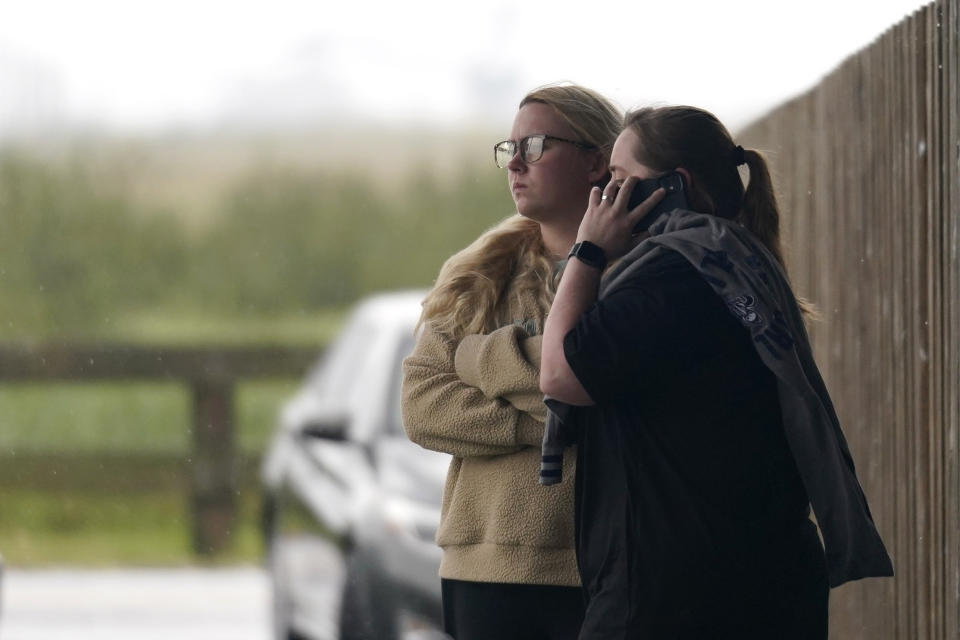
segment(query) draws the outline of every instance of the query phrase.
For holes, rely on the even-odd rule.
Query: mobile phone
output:
[[[665,197],[637,223],[633,230],[634,235],[638,234],[647,230],[657,218],[676,209],[688,209],[684,178],[680,173],[672,171],[656,178],[639,181],[635,184],[628,203],[628,209],[632,210],[648,198],[659,188],[663,188],[666,193]]]

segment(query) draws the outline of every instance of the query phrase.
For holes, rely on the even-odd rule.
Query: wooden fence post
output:
[[[282,347],[157,347],[123,344],[7,344],[0,342],[0,382],[45,381],[144,380],[185,381],[190,385],[193,397],[192,446],[188,468],[190,491],[191,532],[194,550],[199,554],[212,555],[227,548],[237,523],[239,465],[234,438],[233,398],[235,386],[242,379],[289,377],[301,377],[318,355],[320,346]]]
[[[193,418],[192,433],[193,449],[190,467],[191,492],[190,499],[193,549],[200,555],[213,555],[225,549],[228,545],[237,520],[237,465],[233,428],[233,402],[234,380],[201,379],[193,381]]]

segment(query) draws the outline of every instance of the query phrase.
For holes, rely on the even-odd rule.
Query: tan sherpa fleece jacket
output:
[[[424,447],[454,455],[446,478],[437,542],[443,549],[440,577],[470,581],[575,586],[580,585],[574,550],[573,515],[574,449],[565,451],[562,483],[547,487],[538,484],[542,438],[546,411],[539,385],[541,335],[531,337],[518,325],[542,327],[547,310],[540,307],[532,293],[509,288],[497,314],[505,326],[487,335],[469,335],[454,345],[426,324],[411,355],[403,362],[402,417],[409,438]]]

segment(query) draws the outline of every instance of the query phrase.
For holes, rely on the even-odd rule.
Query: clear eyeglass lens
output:
[[[509,141],[500,142],[496,147],[496,163],[498,167],[505,168],[512,159],[516,152],[516,143]]]
[[[528,163],[536,162],[542,156],[543,150],[544,138],[541,136],[531,136],[526,138],[522,141],[523,147],[523,159]]]
[[[521,159],[527,163],[533,163],[539,160],[542,156],[545,136],[538,135],[524,138],[519,143],[512,141],[504,141],[498,144],[495,149],[495,158],[497,166],[501,168],[505,168],[517,153],[518,144],[521,152]]]

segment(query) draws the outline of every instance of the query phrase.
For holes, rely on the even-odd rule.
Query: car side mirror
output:
[[[300,430],[300,436],[306,438],[314,438],[338,441],[343,441],[347,439],[347,435],[349,423],[349,418],[346,412],[333,412],[312,418],[303,425]]]

